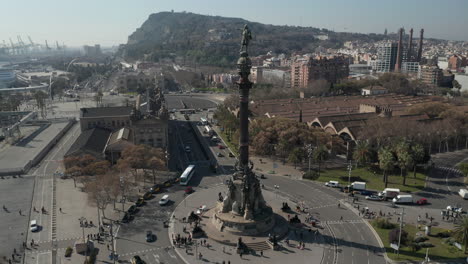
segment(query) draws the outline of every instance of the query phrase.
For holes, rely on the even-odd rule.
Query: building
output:
[[[83,46],[84,51],[85,55],[85,56],[92,57],[98,56],[102,55],[101,48],[99,44],[94,44],[96,45],[92,46],[87,45]]]
[[[82,132],[78,137],[64,156],[66,157],[73,156],[83,156],[88,154],[98,159],[105,159],[105,155],[104,153],[105,147],[111,133],[110,129],[98,128],[93,128]]]
[[[16,79],[16,73],[11,69],[4,68],[0,68],[0,89],[3,88],[7,88],[11,86],[15,81]]]
[[[448,61],[448,68],[449,70],[458,71],[463,67],[466,67],[467,63],[467,58],[461,55],[457,55],[455,54],[450,57]]]
[[[109,140],[112,145],[119,140],[124,140],[128,143],[137,144],[143,144],[155,147],[166,149],[168,142],[168,122],[169,116],[161,89],[158,87],[154,89],[147,88],[147,92],[144,97],[139,95],[134,106],[103,107],[93,108],[80,108],[80,124],[82,133],[95,128],[104,129],[110,131],[114,137]],[[119,151],[111,148],[110,152],[114,153]],[[146,102],[142,103],[143,99]]]
[[[308,80],[317,80],[324,79],[331,83],[336,83],[343,79],[347,78],[349,75],[349,59],[343,56],[339,56],[323,57],[321,56],[314,59],[309,60],[308,65]]]
[[[385,88],[381,86],[369,86],[361,89],[361,94],[365,96],[372,95],[379,95],[388,93],[388,90]]]
[[[418,77],[424,83],[429,85],[440,86],[442,82],[443,76],[443,71],[436,65],[422,65],[424,66],[420,66]]]
[[[132,121],[131,117],[134,112],[134,106],[120,106],[116,107],[109,107],[87,108],[80,108],[80,123],[81,131],[83,131],[94,128],[103,128],[111,130],[115,130],[124,127],[129,127],[132,125]]]
[[[156,77],[149,74],[147,74],[142,71],[137,71],[139,72],[124,72],[119,75],[118,80],[118,91],[120,92],[137,91],[137,89],[144,89],[148,88],[152,89],[155,87]]]
[[[336,83],[343,79],[347,78],[349,75],[349,59],[343,56],[332,56],[328,57],[324,56],[319,56],[315,58],[304,59],[302,58],[296,61],[291,64],[291,88],[303,88],[307,87],[310,81],[323,79],[331,83]]]
[[[419,71],[419,69],[420,63],[415,61],[405,61],[407,62],[402,62],[402,66],[401,71],[403,73],[411,74],[412,73],[416,73],[416,75]]]
[[[251,69],[251,76],[250,78],[253,83],[261,83],[263,80],[263,67],[261,66],[253,66]]]
[[[373,65],[373,70],[380,73],[391,72],[395,70],[395,66],[397,61],[398,47],[398,43],[391,42],[387,42],[387,43],[380,44],[377,49],[377,59]],[[406,59],[406,57],[404,57],[404,62]],[[405,54],[404,51],[403,54]]]

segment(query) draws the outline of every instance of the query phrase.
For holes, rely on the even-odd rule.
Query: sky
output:
[[[414,28],[417,33],[422,26],[425,30],[425,36],[444,39],[468,41],[468,14],[468,0],[228,0],[74,0],[0,0],[0,41],[5,40],[8,44],[10,37],[15,43],[19,34],[24,42],[28,42],[28,35],[35,42],[43,44],[47,39],[49,43],[64,43],[68,46],[77,46],[93,44],[108,46],[126,43],[127,37],[147,19],[150,14],[163,11],[190,12],[207,15],[215,15],[231,17],[238,17],[257,22],[276,25],[287,25],[310,26],[344,32],[383,33],[386,27],[389,32],[396,32],[399,27]]]

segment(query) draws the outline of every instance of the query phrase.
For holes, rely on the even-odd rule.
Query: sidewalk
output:
[[[39,243],[31,250],[26,250],[26,263],[52,263],[52,259],[55,254],[58,263],[63,263],[82,264],[85,259],[84,255],[77,254],[74,246],[76,242],[83,243],[83,232],[86,239],[90,235],[97,235],[99,231],[97,225],[98,225],[97,208],[89,203],[87,194],[81,191],[81,184],[77,183],[77,188],[74,187],[73,180],[57,178],[57,196],[56,229],[56,239],[49,241],[43,241]],[[110,249],[112,249],[111,244],[111,238],[107,235],[100,243],[91,237],[98,252],[97,258],[98,262],[109,261]],[[115,220],[119,220],[121,212],[114,209],[112,202],[107,207],[105,211],[105,216]],[[84,217],[88,223],[92,221],[94,226],[82,228],[80,226],[80,217]],[[73,252],[70,258],[65,258],[65,251],[67,247],[73,247]],[[116,207],[121,209],[122,204],[117,202]],[[113,232],[115,234],[118,229],[115,225]],[[127,203],[124,208],[127,209],[131,204]],[[105,227],[105,233],[109,233],[109,229]],[[56,254],[52,250],[57,249]]]

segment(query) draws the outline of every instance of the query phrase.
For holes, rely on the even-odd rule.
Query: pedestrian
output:
[[[223,246],[222,251],[223,249],[223,253],[225,253],[225,246]],[[223,262],[224,262],[224,261],[223,260]]]
[[[427,220],[428,217],[428,213],[426,211],[425,216]]]
[[[202,255],[200,251],[199,256],[200,261],[202,259]]]
[[[59,210],[62,214],[62,209],[60,208],[59,209]]]
[[[14,248],[14,253],[16,256],[17,253],[16,248]]]
[[[19,215],[22,215],[22,211],[20,209],[19,211]]]
[[[360,205],[358,205],[357,207],[358,211],[360,209]]]
[[[8,259],[9,264],[13,264],[12,263],[11,259]]]
[[[401,221],[400,220],[400,217],[397,217],[397,222]]]
[[[261,256],[262,258],[263,256],[263,250],[260,252]]]
[[[340,208],[340,203],[338,203],[338,208]]]
[[[342,217],[341,215],[340,220],[343,220],[343,216]]]
[[[416,221],[420,222],[420,215],[418,215],[418,220]]]
[[[225,261],[223,260],[222,264],[225,264]]]
[[[229,259],[228,264],[231,264]]]
[[[15,254],[12,254],[12,258],[14,262],[15,259]]]
[[[240,253],[239,252],[240,255],[241,260],[242,258],[243,252],[241,250]]]

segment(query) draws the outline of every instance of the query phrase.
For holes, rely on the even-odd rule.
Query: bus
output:
[[[189,165],[185,170],[180,177],[180,185],[187,185],[193,175],[194,175],[195,171],[195,165]]]
[[[205,125],[204,126],[208,124],[208,122],[206,118],[201,117],[200,120],[201,125]]]

